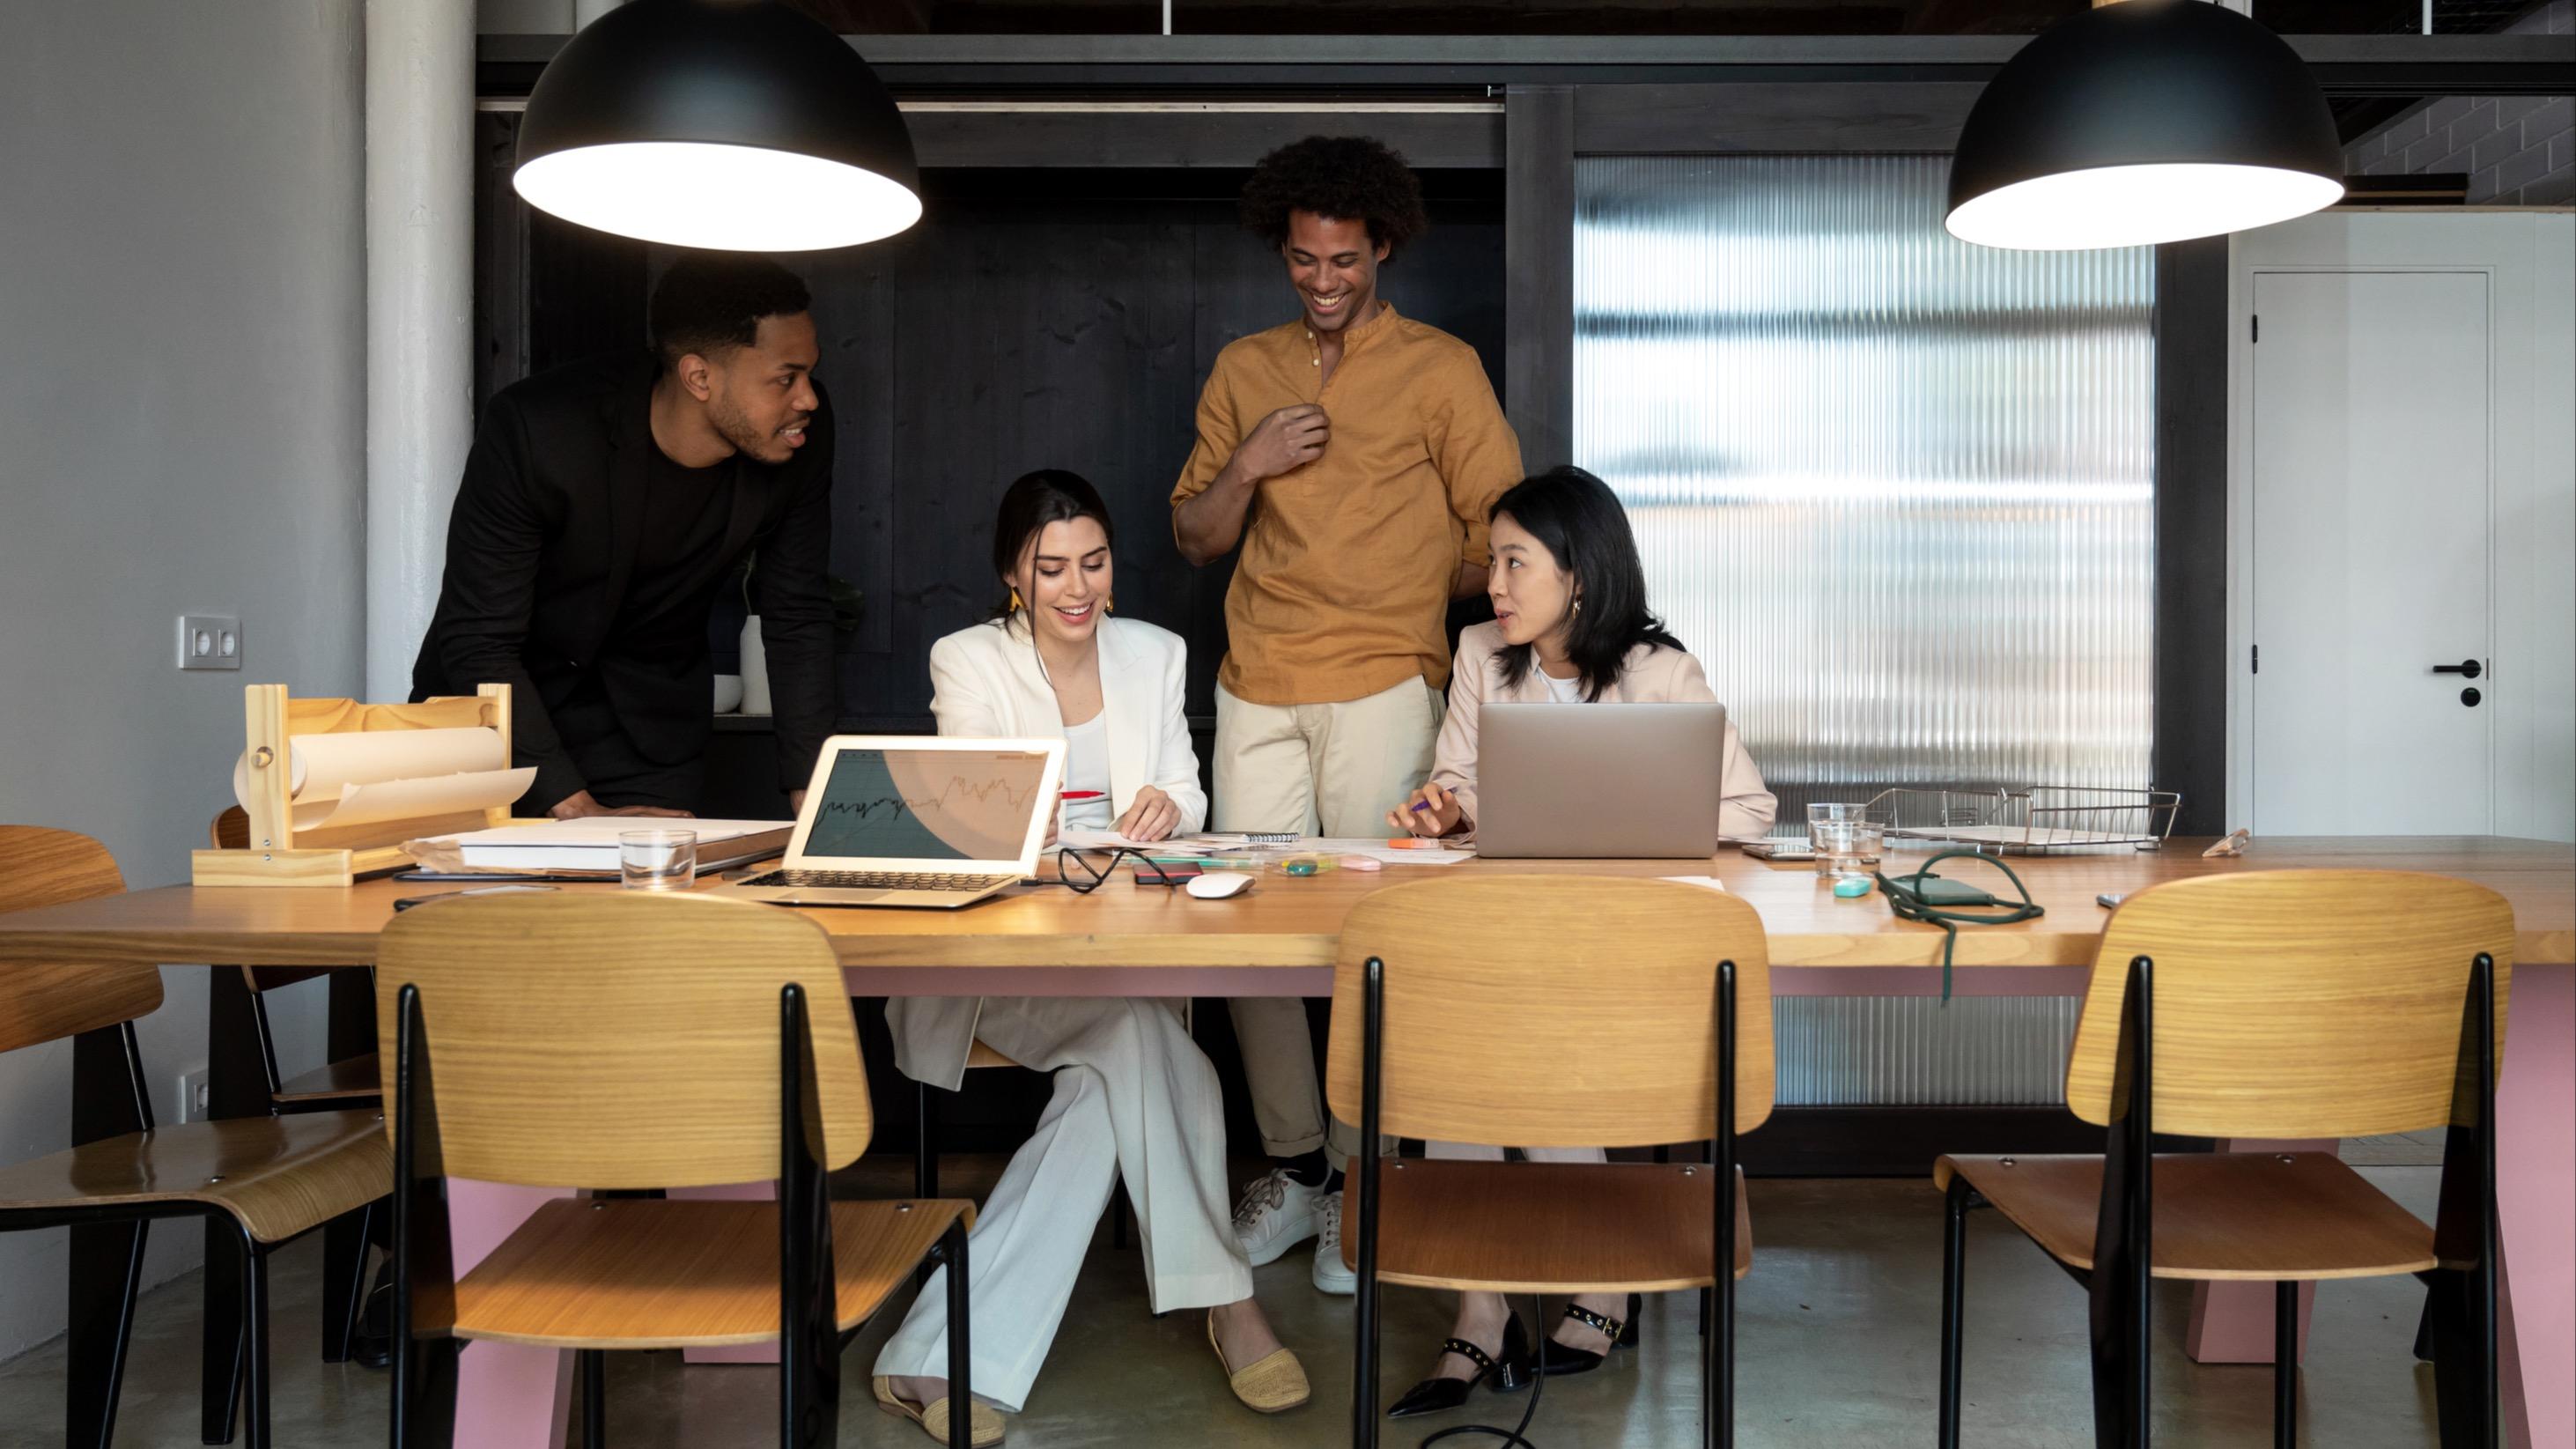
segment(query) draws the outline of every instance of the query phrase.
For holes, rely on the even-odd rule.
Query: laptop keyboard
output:
[[[980,891],[1012,882],[1012,876],[798,869],[777,869],[741,882],[744,886],[768,888],[901,889],[933,891]]]

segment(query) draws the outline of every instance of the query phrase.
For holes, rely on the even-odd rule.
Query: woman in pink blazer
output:
[[[1623,506],[1604,482],[1580,468],[1563,467],[1527,479],[1500,497],[1491,509],[1492,567],[1488,592],[1497,618],[1461,633],[1430,781],[1387,816],[1391,828],[1421,836],[1471,835],[1475,830],[1480,710],[1488,702],[1640,703],[1716,701],[1700,665],[1647,608],[1643,568]],[[1577,1294],[1549,1339],[1532,1355],[1502,1295],[1462,1293],[1456,1324],[1431,1377],[1416,1385],[1388,1411],[1394,1418],[1458,1408],[1480,1382],[1508,1392],[1526,1384],[1538,1358],[1551,1378],[1597,1368],[1612,1348],[1635,1343],[1636,1298],[1614,1294]],[[1723,742],[1721,828],[1727,838],[1758,838],[1773,822],[1777,806],[1729,719]],[[1500,1147],[1432,1142],[1426,1149],[1434,1157],[1500,1159]],[[1525,1149],[1531,1161],[1602,1161],[1600,1149]]]

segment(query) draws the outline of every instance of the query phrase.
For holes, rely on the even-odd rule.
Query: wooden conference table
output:
[[[1266,873],[1251,894],[1217,903],[1115,880],[1089,896],[1035,885],[961,912],[819,911],[855,996],[968,995],[1326,996],[1341,922],[1355,901],[1388,884],[1453,874],[1710,875],[1758,909],[1769,935],[1775,994],[1824,996],[1937,995],[1943,933],[1894,919],[1881,899],[1836,900],[1806,865],[1770,865],[1727,850],[1713,861],[1485,861],[1292,878]],[[2499,1097],[2500,1200],[2507,1275],[2504,1372],[2512,1443],[2556,1447],[2576,1437],[2576,1392],[2563,1368],[2576,1360],[2576,919],[2576,846],[2489,838],[2258,839],[2243,858],[2203,860],[2204,841],[2173,840],[2164,850],[2012,860],[2046,915],[2031,922],[1959,932],[1954,989],[1960,995],[2081,995],[2105,914],[2094,897],[2202,875],[2273,869],[2360,868],[2422,870],[2482,882],[2509,898],[2518,921],[2505,1070]],[[166,888],[0,916],[0,968],[26,961],[195,962],[336,966],[369,965],[395,898],[457,888],[374,880],[348,888]],[[481,1343],[464,1357],[458,1442],[492,1446],[560,1442],[566,1381],[555,1352]],[[2212,1293],[2192,1338],[2204,1361],[2269,1361],[2270,1295],[2254,1284],[2239,1303]],[[544,1194],[459,1183],[453,1211],[459,1272],[493,1248]]]

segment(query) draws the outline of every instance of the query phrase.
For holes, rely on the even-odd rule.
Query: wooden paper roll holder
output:
[[[306,735],[447,728],[490,728],[499,735],[501,760],[511,759],[510,694],[507,684],[485,683],[474,696],[437,697],[417,704],[368,704],[345,698],[291,699],[284,684],[245,686],[245,732],[248,780],[246,849],[197,849],[192,856],[192,882],[198,886],[349,886],[361,875],[411,867],[415,861],[398,846],[401,841],[508,824],[510,807],[298,831],[293,819],[291,740]]]

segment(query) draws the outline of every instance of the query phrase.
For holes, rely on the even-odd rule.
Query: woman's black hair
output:
[[[1680,651],[1684,646],[1647,607],[1644,571],[1626,511],[1609,486],[1590,472],[1569,464],[1528,478],[1505,492],[1489,509],[1489,521],[1508,515],[1546,550],[1570,577],[1574,600],[1581,608],[1568,617],[1565,635],[1568,657],[1577,666],[1586,701],[1595,701],[1617,681],[1629,652],[1646,643]],[[1518,687],[1536,664],[1533,644],[1499,650],[1494,662],[1506,687]]]
[[[1098,522],[1106,539],[1114,545],[1114,524],[1097,490],[1080,475],[1061,469],[1040,469],[1017,478],[1004,493],[997,510],[992,557],[996,578],[1009,579],[1015,575],[1021,555],[1049,524],[1087,517]],[[996,607],[993,618],[1007,624],[1012,612],[1007,600]]]

